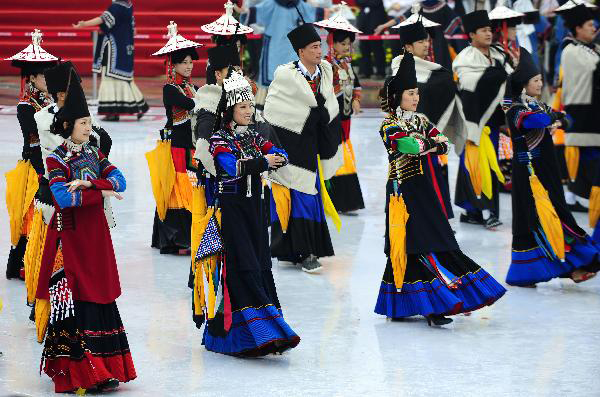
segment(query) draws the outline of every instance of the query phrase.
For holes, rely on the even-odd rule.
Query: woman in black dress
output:
[[[543,82],[541,74],[530,54],[521,47],[519,65],[510,78],[511,105],[506,114],[514,149],[512,202],[513,224],[512,261],[505,281],[510,285],[523,286],[533,286],[537,283],[551,280],[556,277],[570,278],[577,283],[591,279],[600,268],[600,248],[577,223],[569,210],[564,197],[559,168],[551,133],[552,127],[568,128],[569,118],[563,113],[554,111],[546,104],[536,99],[541,93]],[[538,208],[541,198],[536,198],[544,189],[547,193],[550,210],[540,213]],[[556,227],[552,228],[545,220],[550,216],[555,221]]]
[[[396,75],[387,79],[381,94],[383,110],[388,113],[381,126],[380,133],[388,155],[389,165],[386,211],[387,218],[385,251],[388,258],[376,306],[375,312],[394,319],[418,315],[425,316],[429,324],[442,325],[452,322],[446,315],[473,311],[493,303],[507,291],[494,278],[461,251],[441,206],[441,195],[439,187],[441,176],[433,166],[433,156],[446,153],[448,149],[447,140],[424,115],[416,112],[419,99],[413,54],[406,53]]]
[[[196,258],[199,264],[195,269],[194,307],[203,306],[208,320],[204,333],[203,343],[208,350],[220,353],[239,356],[260,356],[273,353],[280,353],[297,345],[301,340],[285,321],[280,306],[273,277],[268,237],[268,223],[264,216],[262,180],[262,174],[283,166],[287,163],[287,154],[258,133],[253,123],[254,109],[254,98],[250,84],[240,73],[230,71],[230,77],[223,82],[224,93],[219,106],[216,130],[210,140],[210,151],[214,158],[217,174],[216,209],[203,233]],[[204,300],[199,291],[203,289],[203,271],[208,283],[208,307],[197,300]],[[195,320],[198,326],[203,319],[202,313],[195,310]],[[221,225],[219,233],[220,239],[214,231],[219,217]],[[222,243],[222,249],[214,248]]]
[[[152,247],[160,249],[160,254],[178,254],[187,255],[190,251],[190,239],[192,219],[192,187],[196,179],[196,162],[193,158],[195,145],[193,134],[193,124],[195,120],[195,113],[198,109],[198,101],[195,96],[198,87],[192,84],[190,80],[195,60],[199,59],[196,49],[200,44],[188,40],[177,33],[177,25],[172,22],[168,27],[169,42],[161,49],[152,55],[166,55],[167,80],[163,88],[163,102],[166,110],[167,122],[161,133],[162,142],[160,142],[154,152],[163,149],[170,153],[158,158],[163,161],[170,157],[172,164],[157,163],[156,157],[152,160],[152,152],[147,154],[155,197],[157,201],[157,210],[155,215],[152,238]],[[168,198],[157,194],[157,186],[162,186]],[[161,172],[168,167],[172,173]]]

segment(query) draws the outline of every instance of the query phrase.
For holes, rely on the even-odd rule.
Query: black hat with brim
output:
[[[67,93],[65,100],[64,105],[56,116],[61,121],[73,121],[77,119],[90,116],[90,114],[85,94],[74,69],[71,70],[68,82]]]
[[[14,60],[10,62],[13,67],[21,68],[21,76],[27,76],[41,74],[47,69],[56,65],[57,65],[58,61],[31,62],[27,61]]]
[[[462,22],[465,33],[475,33],[479,29],[485,27],[491,27],[492,25],[488,15],[487,11],[483,10],[477,10],[462,16]]]
[[[404,45],[411,44],[417,41],[425,39],[429,36],[423,25],[420,21],[416,21],[418,22],[412,24],[401,26],[399,30],[401,44]]]
[[[48,91],[51,94],[55,94],[59,92],[66,92],[70,76],[73,69],[78,82],[81,83],[81,77],[80,77],[71,61],[67,61],[59,64],[55,66],[44,70],[44,74]]]
[[[207,50],[209,63],[213,70],[221,70],[229,66],[240,66],[240,56],[236,45],[222,45],[211,48]]]
[[[310,44],[316,42],[320,42],[321,38],[316,30],[312,24],[308,23],[304,23],[291,31],[287,34],[287,36],[295,52],[298,53],[300,49],[304,48]]]
[[[594,19],[594,15],[590,9],[583,4],[579,4],[579,5],[561,12],[560,13],[563,17],[565,22],[564,22],[567,27],[571,29],[582,25],[586,22]]]

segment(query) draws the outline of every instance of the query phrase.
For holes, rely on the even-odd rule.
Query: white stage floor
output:
[[[428,327],[422,317],[393,323],[373,312],[386,260],[383,253],[384,213],[384,188],[387,170],[386,156],[378,132],[380,112],[367,111],[353,121],[352,138],[357,158],[359,175],[367,208],[352,216],[342,216],[343,227],[340,234],[331,228],[336,257],[323,259],[324,271],[318,275],[308,275],[297,268],[273,264],[274,274],[286,320],[302,339],[298,347],[282,355],[258,359],[240,359],[208,352],[201,344],[202,335],[191,320],[191,293],[187,286],[189,257],[163,256],[150,247],[154,205],[144,153],[152,148],[165,119],[155,115],[138,122],[103,123],[115,142],[109,158],[126,175],[128,188],[123,201],[112,201],[118,225],[112,232],[123,292],[118,301],[139,378],[123,386],[113,395],[134,396],[305,396],[339,396],[362,395],[420,396],[600,396],[600,278],[576,286],[571,280],[554,280],[535,289],[508,288],[508,293],[492,307],[482,309],[469,316],[454,316],[454,323],[442,329]],[[28,320],[29,308],[25,306],[25,289],[22,282],[4,279],[4,268],[9,250],[9,226],[4,201],[6,185],[2,176],[0,222],[0,298],[5,302],[0,318],[0,396],[53,396],[52,380],[38,373],[42,346],[35,341],[35,325]],[[451,221],[462,249],[503,284],[510,258],[511,232],[510,195],[502,194],[502,226],[495,232]],[[0,173],[14,168],[23,141],[16,117],[7,110],[0,112]],[[450,158],[451,186],[456,176],[457,157]],[[587,226],[586,216],[576,214],[579,224]],[[152,112],[161,115],[161,108]]]

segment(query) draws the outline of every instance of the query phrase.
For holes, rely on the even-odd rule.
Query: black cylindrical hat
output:
[[[85,94],[79,80],[78,76],[72,68],[71,71],[68,82],[67,93],[64,104],[57,115],[57,118],[61,121],[73,121],[77,119],[90,116]]]
[[[427,31],[425,29],[423,25],[419,20],[415,23],[401,26],[399,30],[401,44],[404,45],[411,44],[417,41],[425,39],[428,37]]]
[[[231,66],[240,66],[240,56],[236,45],[222,45],[211,48],[207,50],[208,56],[209,64],[213,70],[220,70],[226,67]]]
[[[570,29],[583,25],[586,22],[594,19],[594,16],[590,9],[583,4],[580,4],[572,8],[567,9],[559,13],[563,16],[565,25]]]
[[[488,15],[487,11],[483,10],[477,10],[462,16],[462,22],[465,33],[474,33],[480,28],[489,26],[491,28],[491,22]]]
[[[81,83],[81,79],[74,66],[71,61],[67,61],[48,69],[44,70],[44,74],[48,91],[51,94],[55,94],[59,92],[66,92],[69,79],[72,70],[74,71],[78,82]]]
[[[318,33],[312,24],[308,23],[304,23],[291,31],[287,35],[287,36],[293,48],[297,53],[301,49],[312,43],[322,41]]]

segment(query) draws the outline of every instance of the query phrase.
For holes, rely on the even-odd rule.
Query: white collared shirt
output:
[[[309,78],[314,81],[320,74],[320,69],[317,65],[315,73],[311,75],[308,70],[299,59],[298,63],[299,67],[303,74]]]

